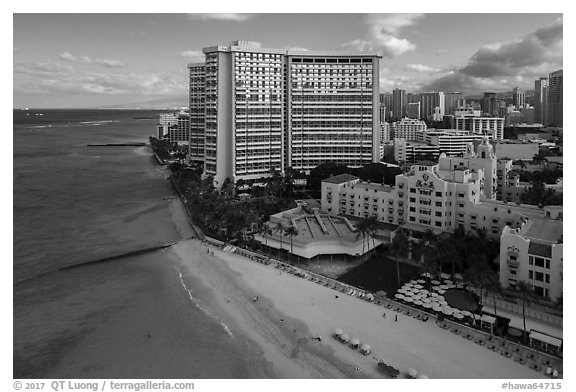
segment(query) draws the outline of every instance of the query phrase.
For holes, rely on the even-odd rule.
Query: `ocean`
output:
[[[157,164],[147,147],[88,147],[87,144],[146,142],[155,132],[157,111],[117,110],[14,110],[13,147],[13,195],[14,347],[13,378],[255,378],[274,377],[263,363],[261,350],[240,336],[231,337],[228,331],[201,306],[189,292],[204,292],[200,279],[181,280],[177,262],[168,251],[160,251],[99,264],[84,265],[93,260],[183,239],[171,219],[170,204],[175,195],[167,179],[166,169]],[[77,268],[62,269],[73,265],[83,265]]]

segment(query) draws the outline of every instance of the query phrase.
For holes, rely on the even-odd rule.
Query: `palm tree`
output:
[[[280,242],[280,247],[279,254],[281,254],[281,250],[283,249],[283,239],[284,227],[282,223],[283,222],[278,222],[274,225],[274,229],[275,231],[281,233],[279,234]]]
[[[497,319],[497,307],[496,296],[502,294],[502,287],[500,283],[498,275],[493,271],[491,271],[485,275],[485,284],[487,292],[492,294],[493,303],[494,307],[495,318]]]
[[[376,216],[370,216],[363,219],[360,223],[356,225],[357,239],[361,236],[363,241],[363,246],[362,255],[364,255],[365,246],[368,242],[370,237],[376,233],[378,222]]]
[[[294,235],[298,235],[298,231],[294,226],[290,225],[284,232],[290,239],[290,253],[292,256],[293,252],[293,237]]]
[[[267,246],[267,238],[272,236],[273,232],[271,228],[265,224],[264,224],[261,228],[259,232],[263,237],[265,240],[265,246]],[[270,255],[271,250],[269,247],[269,257]]]
[[[523,342],[525,343],[527,340],[526,322],[525,311],[526,304],[530,304],[531,300],[531,295],[533,292],[533,288],[531,284],[525,281],[518,281],[516,285],[517,290],[520,295],[520,298],[522,302],[523,328],[524,329],[523,334]]]
[[[410,241],[407,236],[403,228],[396,231],[392,241],[389,248],[396,262],[397,276],[397,282],[400,287],[400,280],[399,263],[398,258],[405,260],[408,256],[410,252]]]

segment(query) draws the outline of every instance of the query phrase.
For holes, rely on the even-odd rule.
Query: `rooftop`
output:
[[[521,232],[523,236],[527,238],[550,243],[557,243],[563,234],[563,222],[558,220],[548,219],[544,217],[529,216],[530,221]]]
[[[428,160],[424,160],[416,163],[415,165],[422,166],[434,166],[438,164],[438,163],[433,162]]]
[[[359,180],[359,177],[354,176],[349,174],[340,174],[328,178],[321,181],[324,182],[336,184],[340,184],[355,180]]]

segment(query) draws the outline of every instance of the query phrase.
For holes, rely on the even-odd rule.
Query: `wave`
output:
[[[233,338],[235,338],[229,327],[223,321],[219,320],[213,315],[205,308],[200,305],[200,301],[192,295],[192,290],[187,287],[183,279],[183,275],[179,267],[178,272],[181,284],[184,289],[187,293],[190,300],[196,307],[209,317],[217,321],[224,331],[228,335]]]

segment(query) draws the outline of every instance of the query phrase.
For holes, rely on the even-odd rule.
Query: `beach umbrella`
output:
[[[371,351],[371,346],[367,344],[363,344],[361,347],[361,351],[364,355],[368,355]]]
[[[402,286],[405,287],[409,287],[413,286],[413,283],[409,282],[406,283]]]
[[[434,276],[428,272],[426,272],[422,274],[422,276],[427,278],[431,278]]]
[[[453,316],[458,319],[463,319],[464,317],[465,316],[461,313],[454,313]]]
[[[441,282],[437,280],[431,280],[431,283],[434,285],[439,285]]]
[[[406,298],[405,297],[405,296],[399,293],[397,293],[396,295],[395,293],[395,298],[402,299]]]
[[[441,273],[440,277],[443,279],[449,279],[450,277],[450,275],[446,273]]]
[[[442,306],[446,306],[448,305],[447,301],[443,300],[440,300],[439,302]]]
[[[416,305],[421,306],[423,305],[423,302],[421,300],[417,299],[412,302]]]
[[[413,287],[417,289],[421,289],[424,287],[422,285],[418,284],[417,284],[413,286]]]
[[[433,307],[431,308],[435,311],[439,311],[437,312],[441,311],[442,308],[441,307],[439,304],[435,304],[431,306]]]
[[[438,294],[437,299],[440,301],[444,301],[445,299],[443,295]]]
[[[417,379],[429,379],[429,377],[423,374],[419,374],[417,377]]]
[[[414,301],[413,298],[408,296],[409,297],[405,297],[404,300],[408,302],[412,302]]]
[[[350,343],[351,343],[352,346],[356,347],[360,345],[360,343],[359,339],[355,338],[353,338]]]
[[[418,278],[417,283],[424,284],[426,281],[423,279],[419,279]]]
[[[456,273],[454,276],[455,279],[459,280],[463,280],[463,278],[461,274],[460,273]]]
[[[442,313],[446,314],[447,315],[451,315],[453,314],[453,310],[449,307],[446,306],[441,309]]]
[[[374,296],[371,294],[367,294],[366,297],[366,299],[370,301],[374,300]]]
[[[350,339],[349,335],[344,333],[345,334],[340,335],[340,340],[345,343],[349,341]]]
[[[422,302],[429,303],[432,301],[428,298],[422,298]]]
[[[449,288],[450,287],[446,284],[441,285],[439,286],[441,290],[442,289],[445,290]]]
[[[440,294],[443,294],[447,291],[443,289],[440,289],[436,291]]]
[[[335,331],[335,335],[339,337],[343,334],[343,331],[340,329],[336,329]]]
[[[416,378],[418,374],[417,370],[413,368],[409,368],[407,373],[410,378]]]
[[[446,279],[445,282],[447,284],[451,284],[454,282],[452,280]]]
[[[413,285],[417,283],[416,280],[412,280],[408,283],[414,284]]]
[[[429,291],[425,289],[421,289],[420,292],[426,294],[430,293],[429,292]]]
[[[422,306],[429,309],[429,308],[433,308],[433,305],[430,303],[422,303]]]
[[[433,292],[435,293],[430,293],[431,297],[437,298],[439,295],[440,294]]]

